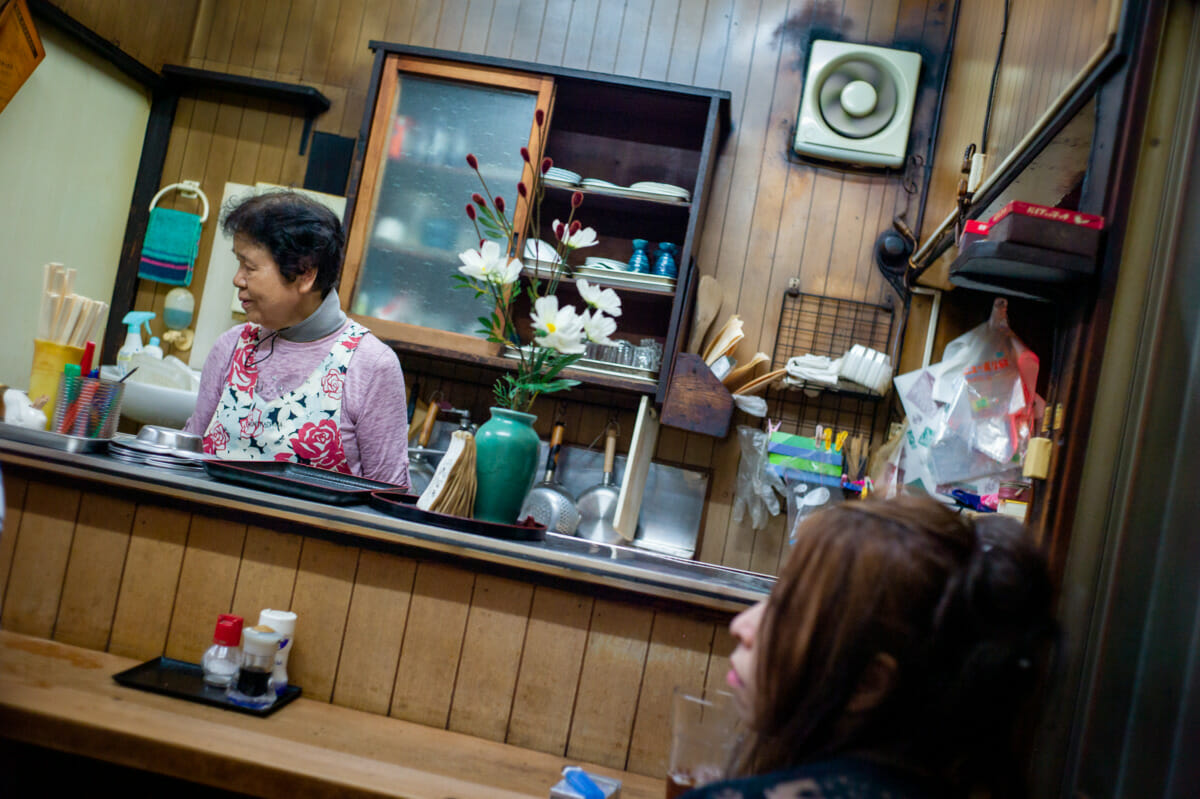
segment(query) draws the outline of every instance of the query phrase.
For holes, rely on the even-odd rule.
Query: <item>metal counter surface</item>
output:
[[[737,611],[765,597],[775,580],[770,576],[666,556],[633,548],[593,543],[582,539],[550,533],[543,542],[525,542],[496,539],[393,518],[366,506],[338,507],[250,489],[214,480],[204,473],[194,474],[118,461],[104,453],[73,453],[0,438],[0,463],[21,467],[222,508],[301,523],[354,536],[435,551],[674,600],[723,611]]]

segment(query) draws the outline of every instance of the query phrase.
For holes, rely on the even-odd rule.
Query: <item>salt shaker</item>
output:
[[[226,696],[229,701],[240,706],[252,708],[267,708],[276,701],[276,694],[271,688],[271,683],[275,654],[283,637],[270,627],[259,625],[243,630],[243,659],[236,678],[228,687]]]
[[[205,683],[217,687],[227,687],[237,674],[242,658],[239,646],[244,622],[240,616],[229,614],[220,614],[214,631],[213,644],[204,654],[202,658],[203,678]]]
[[[282,694],[288,685],[287,662],[291,650],[297,616],[294,612],[268,609],[263,609],[259,614],[258,624],[270,627],[281,634],[282,638],[274,657],[272,685],[276,694]]]

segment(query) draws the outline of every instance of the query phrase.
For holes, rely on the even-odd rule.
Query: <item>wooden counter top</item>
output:
[[[117,685],[111,675],[136,665],[136,660],[0,630],[0,736],[201,783],[263,796],[324,795],[351,796],[392,796],[435,799],[447,797],[546,797],[568,760],[530,750],[302,698],[264,719]],[[663,780],[578,763],[594,773],[622,779],[625,799],[659,799],[664,793]]]
[[[595,584],[724,612],[737,612],[768,595],[774,579],[769,576],[661,555],[629,547],[618,547],[550,533],[543,542],[512,541],[393,518],[363,505],[339,507],[215,481],[205,474],[153,468],[121,462],[104,454],[74,453],[0,438],[0,462],[15,467],[38,470],[67,478],[70,485],[82,480],[164,498],[318,528],[324,531],[437,552]]]

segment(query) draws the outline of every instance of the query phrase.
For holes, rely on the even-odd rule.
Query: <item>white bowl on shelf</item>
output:
[[[121,417],[140,423],[178,429],[183,427],[194,410],[198,394],[197,390],[188,390],[126,380],[120,409]],[[101,377],[106,380],[116,380],[121,378],[116,366],[101,367]]]

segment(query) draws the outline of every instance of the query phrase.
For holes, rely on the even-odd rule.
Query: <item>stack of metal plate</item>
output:
[[[186,471],[203,472],[203,461],[209,456],[202,454],[151,443],[127,434],[117,434],[109,443],[109,455],[118,460],[125,462]]]

